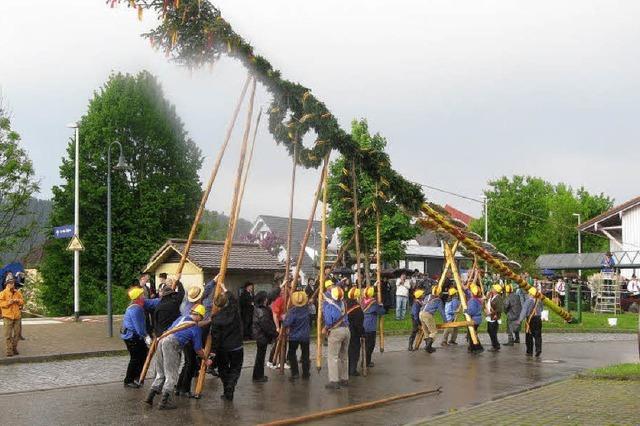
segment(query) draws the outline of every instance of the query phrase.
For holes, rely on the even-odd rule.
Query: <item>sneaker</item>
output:
[[[339,383],[340,387],[348,387],[349,385],[348,380],[340,380]]]
[[[124,386],[126,388],[131,388],[136,389],[140,388],[140,385],[134,382],[129,382],[131,383],[125,383]]]
[[[286,369],[290,369],[290,365],[287,363],[285,363],[284,368]]]
[[[339,383],[337,382],[329,382],[329,383],[325,385],[325,389],[333,390],[337,390],[341,388]]]
[[[270,362],[267,362],[266,365],[268,368],[272,369],[274,368],[274,364]]]

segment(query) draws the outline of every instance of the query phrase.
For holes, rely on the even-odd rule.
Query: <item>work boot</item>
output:
[[[144,401],[146,404],[151,405],[153,404],[153,401],[156,395],[158,395],[160,392],[156,390],[153,389],[152,388]]]
[[[161,410],[169,410],[176,409],[177,407],[170,399],[171,394],[167,392],[162,394],[162,399],[160,404],[158,408]]]
[[[434,340],[433,338],[427,338],[426,340],[426,344],[425,351],[429,353],[433,353],[436,352],[436,349],[432,347]]]
[[[513,336],[509,335],[508,338],[508,342],[503,344],[505,345],[503,346],[512,346],[514,345],[514,341]]]
[[[520,343],[520,339],[519,332],[515,332],[515,338],[514,343]]]

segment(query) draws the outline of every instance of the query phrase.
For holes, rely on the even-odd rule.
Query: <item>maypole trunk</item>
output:
[[[234,187],[234,191],[227,233],[220,263],[220,269],[217,278],[215,290],[212,296],[213,300],[220,294],[223,287],[225,278],[234,235],[237,222],[237,213],[241,203],[240,194],[242,176],[243,176],[252,117],[256,84],[255,77],[252,81],[252,89],[250,97],[243,139]],[[212,344],[212,337],[210,332],[205,343],[204,353],[205,357],[202,361],[196,385],[195,393],[197,396],[201,395],[206,374],[206,362],[210,353]],[[211,316],[213,317],[219,309],[213,304]]]
[[[352,188],[353,194],[353,210],[354,232],[354,237],[356,253],[356,277],[357,287],[360,291],[359,301],[362,297],[360,274],[360,268],[361,256],[359,238],[358,202],[356,169],[355,164],[355,160],[352,160],[351,165]]]
[[[324,296],[325,267],[326,256],[327,224],[328,183],[328,179],[325,177],[323,189],[323,199],[321,233],[320,260],[320,265],[319,282],[317,303],[318,307],[318,311],[316,329],[317,334],[316,339],[316,367],[318,372],[320,372],[322,365],[322,308]]]
[[[469,314],[466,313],[467,307],[466,293],[465,293],[455,260],[455,253],[449,244],[445,242],[444,246],[445,252],[445,257],[450,265],[459,296],[460,302],[466,321],[472,324],[474,324]],[[477,335],[474,325],[469,325],[468,330],[474,345],[480,344]],[[457,241],[453,244],[457,246]]]

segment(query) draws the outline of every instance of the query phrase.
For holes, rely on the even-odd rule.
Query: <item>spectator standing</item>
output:
[[[7,357],[19,354],[17,348],[21,333],[21,310],[24,305],[24,300],[20,291],[15,288],[16,283],[14,276],[7,276],[4,289],[0,294],[0,309],[3,319],[4,336],[5,340]]]
[[[396,320],[404,320],[408,304],[409,297],[409,292],[411,288],[411,284],[409,280],[407,280],[406,274],[402,273],[400,277],[396,283],[396,311],[395,316]]]
[[[632,296],[636,297],[640,296],[640,281],[637,279],[635,274],[633,274],[631,279],[628,283],[627,286],[627,290]]]

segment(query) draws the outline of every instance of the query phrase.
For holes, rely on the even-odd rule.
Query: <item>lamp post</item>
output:
[[[122,145],[119,142],[115,141],[109,144],[107,152],[107,236],[107,305],[108,327],[108,336],[113,338],[113,325],[112,302],[112,290],[111,286],[112,278],[112,264],[111,241],[112,230],[111,223],[111,147],[115,144],[117,144],[119,148],[119,157],[118,162],[114,168],[116,170],[123,170],[127,168],[127,165],[123,155]]]
[[[483,205],[484,225],[484,241],[488,243],[488,199],[486,195],[485,195],[481,198],[483,198]],[[488,265],[486,261],[485,264],[485,278],[488,272]]]
[[[74,123],[67,124],[67,127],[75,129],[75,163],[74,186],[74,236],[79,238],[79,128],[78,123]],[[80,253],[78,250],[74,250],[74,312],[75,322],[79,321],[80,309],[80,294],[79,290],[80,280]]]
[[[572,215],[577,217],[578,225],[578,254],[582,254],[581,243],[581,232],[580,228],[581,222],[581,215],[578,213],[573,213]],[[582,275],[581,273],[581,269],[578,270],[579,275],[580,279]],[[579,260],[582,261],[582,259]]]

